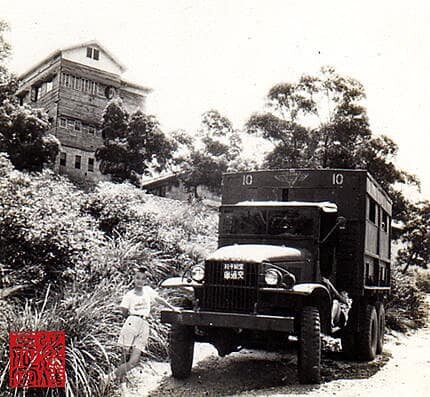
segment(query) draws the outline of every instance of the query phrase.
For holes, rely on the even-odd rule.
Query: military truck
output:
[[[195,342],[206,342],[215,345],[220,356],[245,348],[277,350],[295,342],[298,352],[298,378],[301,383],[320,383],[321,333],[341,338],[342,348],[346,355],[356,359],[371,360],[383,350],[385,322],[384,299],[390,288],[390,231],[392,202],[386,193],[369,173],[363,170],[325,169],[289,169],[225,174],[223,178],[222,199],[219,216],[219,248],[208,256],[204,262],[187,269],[183,276],[165,280],[163,286],[192,290],[192,297],[179,312],[162,311],[162,321],[171,324],[169,347],[172,375],[178,379],[190,376]]]

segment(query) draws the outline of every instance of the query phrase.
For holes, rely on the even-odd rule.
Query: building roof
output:
[[[45,63],[54,58],[60,55],[61,53],[66,51],[89,46],[96,46],[106,54],[114,63],[118,65],[122,73],[126,70],[126,67],[109,51],[96,40],[89,41],[62,48],[56,50],[51,53],[46,57],[36,64],[29,69],[22,73],[19,77],[20,80],[24,78]]]
[[[144,91],[148,93],[152,92],[153,90],[152,88],[146,87],[145,86],[134,83],[127,80],[121,79],[121,83],[122,83],[124,87],[128,87],[139,90]]]
[[[171,184],[177,183],[179,176],[177,173],[170,173],[164,175],[153,178],[146,180],[141,183],[141,188],[146,189],[152,189]]]

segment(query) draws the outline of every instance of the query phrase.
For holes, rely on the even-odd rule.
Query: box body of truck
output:
[[[390,283],[391,241],[391,215],[392,201],[370,174],[363,170],[350,170],[332,169],[328,170],[290,169],[225,174],[223,179],[222,196],[222,206],[231,205],[245,201],[268,202],[329,202],[337,205],[337,214],[346,218],[346,225],[338,237],[339,241],[336,248],[335,286],[340,290],[344,290],[353,295],[362,295],[376,291],[380,292],[389,290]],[[224,218],[220,215],[220,224],[219,247],[235,243],[246,243],[246,238],[235,242],[235,237],[222,234]]]

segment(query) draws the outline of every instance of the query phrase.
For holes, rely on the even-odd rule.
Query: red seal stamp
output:
[[[37,331],[35,332],[9,332],[9,339],[10,356],[9,365],[9,386],[12,388],[61,388],[65,387],[65,333],[62,331]]]

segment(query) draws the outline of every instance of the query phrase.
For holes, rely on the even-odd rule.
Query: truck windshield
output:
[[[241,234],[260,235],[265,234],[271,235],[294,236],[312,236],[314,229],[314,222],[315,212],[310,208],[290,208],[274,209],[252,208],[241,208],[237,209],[225,208],[221,210],[221,217],[220,232],[223,234]]]

